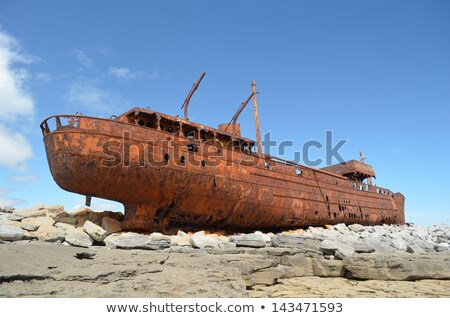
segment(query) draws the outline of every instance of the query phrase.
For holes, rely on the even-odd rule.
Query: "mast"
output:
[[[251,83],[253,93],[254,109],[255,126],[256,132],[256,138],[258,150],[259,155],[260,154],[262,153],[262,149],[260,133],[260,128],[258,112],[257,98],[256,97],[257,93],[256,88],[255,81],[252,81],[252,85]]]
[[[232,124],[236,124],[237,120],[237,119],[245,107],[253,96],[254,94],[253,90],[252,92],[247,99],[243,102],[242,102],[240,106],[230,121],[225,129],[225,131],[227,130],[231,123]]]
[[[363,154],[361,150],[360,149],[360,153],[361,161],[362,163],[366,164],[366,159]],[[368,184],[371,185],[372,185],[372,181],[371,177],[367,177]]]
[[[192,96],[198,87],[203,78],[206,74],[206,72],[203,72],[199,79],[196,83],[194,83],[183,104],[181,108],[182,110],[184,107],[184,118],[185,120],[189,120],[188,115],[188,105]]]

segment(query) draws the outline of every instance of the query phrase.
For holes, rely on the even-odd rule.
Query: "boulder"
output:
[[[292,248],[297,248],[304,252],[311,252],[321,254],[319,248],[321,240],[312,239],[303,237],[303,235],[289,234],[290,235],[282,234],[278,234],[271,237],[271,242],[273,247]]]
[[[82,216],[86,216],[91,213],[93,213],[95,212],[88,208],[81,208],[71,211],[66,212],[71,216],[74,217]]]
[[[56,222],[64,223],[69,224],[76,226],[78,222],[77,218],[68,216],[64,217],[58,219],[55,219]]]
[[[339,232],[343,234],[348,234],[350,231],[348,227],[343,223],[339,223],[339,224],[334,225],[334,229]]]
[[[234,236],[230,237],[230,242],[234,242],[235,243],[237,247],[251,247],[256,248],[265,247],[266,245],[266,241],[262,235],[256,234],[240,234],[242,235]]]
[[[308,229],[308,232],[312,234],[314,238],[318,238],[318,239],[327,237],[326,236],[325,233],[328,231],[324,229],[319,227],[311,227],[311,225]]]
[[[449,249],[449,243],[443,242],[441,243],[440,243],[436,245],[435,246],[435,250],[438,252],[448,251]]]
[[[0,213],[12,213],[15,209],[14,207],[8,206],[0,206]]]
[[[323,253],[325,255],[334,255],[336,259],[340,259],[342,260],[345,256],[349,256],[354,254],[355,253],[355,249],[350,245],[330,240],[325,240],[320,243],[320,249]]]
[[[25,218],[36,217],[42,216],[46,216],[47,209],[39,209],[29,208],[27,209],[16,210],[8,216],[9,219],[15,221],[19,221]]]
[[[21,227],[21,222],[19,221],[15,221],[7,219],[6,220],[2,220],[2,222],[0,222],[0,224],[15,226],[17,227]]]
[[[171,245],[180,246],[186,246],[190,247],[191,245],[189,236],[185,237],[184,236],[180,236],[176,235],[177,236],[172,236],[170,237],[171,241]]]
[[[391,233],[390,229],[387,228],[382,226],[373,226],[372,229],[373,229],[373,233],[380,237],[382,236],[386,236]]]
[[[429,238],[429,234],[428,230],[427,230],[423,228],[417,228],[411,232],[411,235],[418,238],[422,240],[425,240]]]
[[[64,206],[60,205],[53,205],[51,206],[47,206],[46,209],[46,216],[51,217],[55,219],[55,221],[58,221],[58,219],[63,217],[68,216],[68,213],[64,211]]]
[[[263,239],[266,243],[271,243],[271,237],[275,234],[271,233],[264,233],[259,231],[255,231],[254,234],[261,235]]]
[[[125,233],[114,233],[108,236],[104,240],[105,245],[110,248],[133,249],[160,250],[158,249],[170,248],[170,239],[164,236],[158,237],[153,238],[147,235],[140,234],[129,232]]]
[[[395,238],[391,240],[391,246],[395,248],[399,251],[407,252],[406,251],[408,250],[408,246],[406,242],[403,239],[399,238]]]
[[[357,242],[351,242],[350,244],[354,249],[356,253],[371,253],[375,252],[375,248],[369,245],[364,242],[360,241],[355,241]]]
[[[40,226],[38,230],[35,232],[38,239],[42,241],[53,242],[60,241],[64,241],[65,237],[65,232],[62,230],[51,225],[45,224],[41,226]]]
[[[411,253],[418,254],[422,254],[426,253],[426,249],[425,251],[420,245],[415,244],[411,244],[410,246],[409,244],[409,248],[408,252]]]
[[[31,231],[35,231],[41,226],[46,224],[47,225],[53,225],[55,222],[53,218],[45,216],[46,217],[37,217],[35,218],[33,217],[22,219],[20,223],[21,228],[27,230]]]
[[[74,229],[76,228],[68,228],[66,232],[66,234],[65,241],[74,246],[87,247],[91,246],[92,245],[94,240],[85,232],[84,232],[82,228]]]
[[[190,244],[195,248],[203,249],[206,248],[219,248],[219,241],[211,237],[197,235],[196,237],[196,233],[191,237],[190,238]]]
[[[190,236],[188,234],[181,230],[178,230],[177,232],[177,236],[179,236],[189,238]]]
[[[90,221],[86,221],[83,226],[83,230],[93,239],[96,241],[101,242],[104,240],[108,233],[101,227],[95,224]]]
[[[350,231],[357,232],[361,232],[365,230],[366,228],[365,226],[358,224],[351,224],[347,226]]]
[[[106,216],[107,217],[103,217],[101,224],[103,229],[107,232],[108,235],[112,233],[114,233],[122,231],[122,227],[121,222],[113,218]]]
[[[198,237],[202,237],[206,236],[206,232],[203,230],[199,231],[198,231],[193,234],[193,236]]]
[[[5,224],[0,224],[0,240],[7,241],[17,241],[23,239],[26,233],[19,227],[14,226]]]
[[[390,240],[384,237],[379,235],[376,233],[372,233],[371,236],[365,239],[364,242],[368,245],[372,247],[379,253],[386,254],[396,253],[399,251],[394,247],[392,246]]]
[[[238,253],[238,249],[237,251],[236,248],[236,244],[232,242],[226,242],[219,240],[218,245],[219,243],[219,249],[223,251],[228,252],[236,250],[236,252],[237,253]]]
[[[68,232],[67,231],[75,229],[75,225],[70,224],[66,223],[61,223],[59,222],[54,225],[54,226],[59,229],[63,230],[64,232]]]

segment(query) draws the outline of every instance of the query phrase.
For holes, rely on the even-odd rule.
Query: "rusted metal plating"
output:
[[[134,108],[115,119],[106,119],[77,115],[58,115],[45,119],[41,125],[49,165],[54,180],[62,189],[91,197],[97,197],[122,202],[125,207],[125,224],[128,229],[151,231],[155,230],[164,231],[175,228],[190,229],[218,229],[236,231],[270,230],[339,223],[380,224],[404,224],[404,196],[380,187],[363,184],[364,177],[374,176],[372,168],[359,162],[349,162],[345,170],[341,167],[327,168],[319,170],[253,151],[255,141],[241,137],[235,130],[226,132],[176,117],[140,108]]]

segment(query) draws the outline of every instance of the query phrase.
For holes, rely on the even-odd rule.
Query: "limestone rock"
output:
[[[266,242],[263,236],[258,234],[241,234],[243,235],[234,236],[230,237],[230,241],[235,243],[237,247],[252,247],[257,248],[264,247],[266,246]]]
[[[441,243],[440,243],[435,246],[435,250],[438,252],[447,251],[449,250],[449,243],[443,242]]]
[[[19,221],[15,221],[7,219],[6,220],[2,220],[0,223],[1,224],[14,226],[19,227],[21,227],[21,222]]]
[[[64,210],[64,206],[62,205],[46,205],[45,208],[52,212],[59,212]]]
[[[35,231],[41,226],[46,224],[49,225],[53,225],[55,222],[53,218],[45,216],[46,217],[37,217],[35,218],[33,217],[22,219],[20,223],[21,223],[22,230],[23,229],[31,231]]]
[[[58,222],[54,226],[57,228],[62,230],[67,233],[67,231],[72,230],[76,229],[75,228],[75,226],[71,224]]]
[[[51,225],[45,224],[41,226],[40,226],[36,233],[37,238],[42,241],[53,242],[60,241],[64,241],[65,237],[65,232],[62,230]]]
[[[127,233],[115,233],[108,236],[106,238],[104,241],[107,247],[111,248],[132,249],[136,249],[157,250],[171,247],[170,246],[170,239],[164,236],[157,238],[153,238],[147,235],[138,234],[136,233],[129,232]]]
[[[51,206],[47,206],[46,209],[46,216],[51,217],[55,219],[55,221],[58,221],[60,217],[61,218],[69,215],[68,213],[64,211],[64,206],[60,205],[55,205]]]
[[[236,246],[238,246],[233,242],[225,242],[220,240],[218,243],[219,244],[219,248],[220,250],[229,252],[230,251],[236,251],[237,254],[239,252],[236,250]]]
[[[271,243],[271,237],[275,235],[273,233],[269,233],[267,234],[259,231],[255,231],[254,234],[261,235],[263,239],[266,243]]]
[[[207,248],[219,248],[219,244],[218,240],[214,239],[215,238],[205,236],[195,235],[196,234],[195,232],[194,236],[190,237],[190,242],[193,247],[196,248],[202,249]]]
[[[339,224],[334,225],[334,229],[339,232],[343,234],[346,234],[350,232],[348,227],[343,223],[339,223]]]
[[[381,236],[380,235],[376,233],[372,233],[372,235],[366,239],[365,240],[364,242],[369,245],[375,248],[376,252],[380,253],[385,254],[397,253],[399,251],[394,247],[392,246],[390,240],[385,237]]]
[[[15,210],[14,212],[10,214],[8,218],[15,221],[19,221],[25,218],[36,217],[42,216],[46,216],[47,209],[39,209],[29,208],[27,209]]]
[[[80,228],[77,229],[73,228],[69,228],[66,232],[66,234],[65,241],[74,246],[87,247],[91,246],[92,245],[94,240],[85,232]]]
[[[408,280],[431,279],[450,279],[450,255],[444,251],[444,253],[426,254],[406,254],[408,253],[386,255],[380,254],[358,254],[344,259],[344,265],[349,277],[359,279],[392,280]]]
[[[266,268],[252,273],[252,277],[256,284],[261,284],[269,286],[278,283],[278,279],[282,278],[283,273],[280,269],[273,267],[269,267],[271,268]]]
[[[346,244],[330,240],[323,240],[320,245],[320,249],[323,253],[325,255],[333,255],[338,259],[343,259],[343,257],[352,255],[355,253],[355,249],[351,246]]]
[[[354,249],[356,253],[371,253],[375,252],[375,248],[369,245],[364,242],[358,241],[354,242],[351,242],[350,244]]]
[[[23,239],[25,235],[25,233],[20,227],[12,226],[13,225],[0,224],[0,240],[7,241],[17,241]]]
[[[122,227],[121,222],[113,218],[107,216],[102,218],[102,227],[107,233],[108,234],[114,233],[122,231]]]
[[[325,234],[327,230],[322,229],[324,228],[316,227],[311,227],[311,225],[308,229],[308,232],[312,234],[314,238],[320,239],[324,239],[326,236],[326,234]]]
[[[391,246],[392,246],[397,249],[397,250],[406,252],[408,250],[408,246],[404,240],[400,238],[393,238],[391,242]]]
[[[312,258],[307,257],[302,254],[297,254],[295,255],[285,255],[281,257],[280,264],[287,267],[284,270],[284,274],[283,278],[301,277],[306,276],[312,276],[313,274]]]
[[[320,253],[319,247],[320,245],[320,241],[315,239],[306,238],[300,235],[288,234],[290,235],[282,234],[278,234],[271,237],[272,246],[276,247],[291,248],[298,248],[307,253],[307,251]]]
[[[350,224],[349,226],[348,224],[348,229],[354,232],[361,232],[365,230],[366,228],[365,226],[358,224]]]
[[[188,234],[181,230],[178,230],[177,232],[177,236],[179,236],[189,238],[190,236]]]
[[[426,252],[426,250],[421,247],[422,246],[415,244],[413,244],[409,246],[409,250],[408,252],[416,254],[425,254]]]
[[[46,214],[46,215],[53,218],[55,221],[56,222],[61,222],[59,221],[63,218],[70,217],[70,214],[64,211],[51,211]]]
[[[86,221],[83,226],[83,230],[92,238],[96,241],[101,242],[104,240],[108,233],[101,227],[95,224],[90,221]]]
[[[0,213],[8,213],[8,214],[13,212],[15,209],[14,207],[8,206],[0,206]]]
[[[171,245],[180,246],[186,246],[190,247],[191,245],[189,236],[185,237],[184,236],[180,236],[176,235],[177,236],[171,236]]]
[[[95,212],[88,208],[80,208],[72,211],[68,211],[68,214],[73,217],[84,216],[85,216],[91,213],[93,213]]]
[[[313,259],[312,262],[313,269],[313,273],[315,276],[326,277],[341,277],[345,276],[345,268],[342,260],[337,260],[317,259]]]
[[[77,218],[68,216],[64,217],[55,219],[55,221],[62,223],[70,224],[76,226],[78,222]]]

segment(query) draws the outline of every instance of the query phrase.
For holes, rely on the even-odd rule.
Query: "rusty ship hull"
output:
[[[62,189],[90,197],[96,197],[121,202],[125,208],[124,224],[127,229],[149,231],[179,228],[187,230],[202,229],[217,229],[238,231],[269,230],[342,223],[377,224],[404,224],[404,196],[379,187],[352,180],[338,173],[313,168],[251,151],[254,144],[253,140],[242,138],[234,133],[235,126],[228,133],[175,117],[139,108],[135,108],[115,119],[106,119],[75,115],[59,115],[48,118],[41,124],[49,166],[54,180]]]

